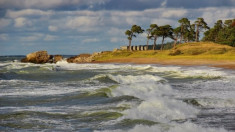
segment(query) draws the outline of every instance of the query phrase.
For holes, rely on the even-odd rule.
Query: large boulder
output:
[[[58,61],[62,61],[63,60],[63,56],[59,55],[54,55],[53,58],[53,63],[57,63]]]
[[[90,54],[80,54],[80,55],[68,58],[67,61],[69,63],[89,63],[93,61],[93,56]]]
[[[48,55],[47,51],[36,51],[38,52],[31,53],[26,56],[26,58],[22,59],[21,62],[29,62],[39,64],[47,63],[50,59],[51,58],[53,57],[49,55]]]

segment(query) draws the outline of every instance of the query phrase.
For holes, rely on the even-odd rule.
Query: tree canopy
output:
[[[141,27],[137,25],[133,25],[131,29],[130,30],[126,30],[125,34],[127,35],[127,39],[129,40],[129,46],[128,50],[130,50],[131,46],[131,42],[133,37],[136,37],[136,34],[139,34],[144,32],[144,31]]]
[[[147,31],[147,51],[148,49],[149,40],[153,38],[154,38],[154,42],[153,51],[156,45],[157,35],[158,34],[154,32],[156,32],[158,27],[157,24],[151,24],[149,28],[145,31]]]
[[[151,34],[151,38],[154,40],[153,49],[154,50],[155,50],[156,44],[157,39],[159,35],[159,31],[158,28],[159,28],[157,24],[151,24],[150,27],[152,30]]]
[[[172,38],[173,32],[173,30],[171,26],[169,25],[163,25],[165,26],[160,26],[159,29],[159,36],[163,37],[162,38],[162,41],[161,50],[163,50],[163,46],[165,38],[168,37]]]
[[[178,38],[179,40],[180,38],[179,43],[182,43],[182,41],[187,42],[195,41],[198,42],[200,37],[200,32],[205,31],[204,34],[203,41],[210,41],[214,42],[228,45],[233,46],[235,47],[235,19],[228,20],[222,21],[223,20],[218,20],[214,25],[214,27],[210,28],[207,24],[203,18],[197,18],[195,22],[192,25],[188,19],[189,18],[183,18],[179,20],[178,19],[179,26],[173,29],[171,25],[167,25],[159,26],[156,24],[150,24],[149,28],[146,30],[147,36],[147,48],[148,50],[149,40],[153,40],[154,41],[153,46],[153,50],[154,50],[156,46],[156,42],[159,37],[162,37],[161,51],[162,50],[164,46],[164,42],[167,37],[172,39],[174,42],[174,47],[178,42]],[[137,36],[136,35],[144,32],[144,29],[137,25],[133,25],[131,29],[130,30],[126,30],[125,34],[127,35],[127,39],[129,40],[129,46],[128,50],[130,50],[132,38]]]
[[[209,29],[209,27],[208,27],[206,22],[205,22],[203,18],[196,18],[198,19],[194,22],[196,27],[196,31],[195,38],[196,36],[195,41],[197,41],[198,43],[199,39],[199,34],[201,30],[205,29]]]
[[[214,25],[214,27],[204,33],[204,37],[203,40],[206,41],[210,41],[223,44],[229,45],[235,47],[235,19],[231,20],[226,20],[225,19],[224,24],[222,20],[218,20]]]

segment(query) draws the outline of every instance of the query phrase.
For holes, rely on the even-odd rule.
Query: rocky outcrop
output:
[[[64,58],[60,55],[50,55],[46,52],[48,51],[38,51],[36,52],[30,53],[25,57],[27,58],[24,58],[20,61],[22,62],[29,63],[27,62],[39,64],[50,63],[55,63],[62,60]]]
[[[57,63],[58,61],[62,61],[63,60],[63,56],[59,55],[54,55],[53,58],[53,63]]]
[[[29,62],[39,64],[47,63],[50,59],[52,57],[46,52],[48,51],[36,51],[38,52],[31,53],[26,56],[26,58],[22,59],[21,62]]]
[[[68,58],[67,61],[69,63],[89,63],[93,61],[94,61],[93,56],[90,54],[80,54],[80,55]]]

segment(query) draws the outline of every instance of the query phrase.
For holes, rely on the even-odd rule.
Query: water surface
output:
[[[0,57],[0,131],[79,131],[83,132],[104,131],[124,132],[128,131],[133,132],[141,132],[145,131],[152,132],[218,132],[235,131],[235,71],[208,67],[187,67],[173,66],[151,65],[117,64],[69,64],[64,61],[53,64],[43,64],[19,63],[20,57]]]

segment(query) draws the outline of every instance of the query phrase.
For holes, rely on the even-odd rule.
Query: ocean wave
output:
[[[203,106],[201,107],[212,108],[230,108],[228,107],[232,108],[235,108],[235,99],[233,98],[227,99],[211,98],[207,98],[205,99],[197,99],[197,102],[201,105]]]
[[[202,80],[194,81],[190,83],[179,83],[174,86],[177,90],[176,89],[177,94],[177,98],[185,98],[204,99],[209,98],[220,99],[224,99],[233,98],[235,97],[234,88],[235,83],[233,80],[233,78],[225,78],[227,79],[206,80]]]
[[[143,75],[135,76],[129,75],[125,76],[121,75],[113,76],[115,75],[108,75],[109,78],[121,84],[125,84],[140,83],[146,83],[146,84],[151,82],[166,81],[166,80],[160,77],[151,75]]]
[[[145,132],[143,131],[152,132],[228,132],[225,129],[221,128],[205,128],[195,124],[188,122],[181,124],[175,124],[170,126],[160,125],[155,125],[151,126],[145,125],[137,125],[133,128],[128,130],[120,130],[122,129],[116,130],[111,130],[97,131],[94,132],[98,132]]]
[[[209,132],[215,131],[224,132],[224,129],[206,128],[196,124],[190,123],[191,122],[197,123],[198,117],[202,111],[207,108],[212,108],[218,110],[229,109],[233,109],[235,104],[234,97],[234,75],[227,71],[216,68],[198,67],[189,67],[150,65],[112,64],[76,64],[63,61],[54,64],[36,64],[15,62],[11,62],[1,68],[0,83],[1,110],[3,115],[9,113],[9,119],[14,122],[14,117],[21,116],[35,116],[31,118],[18,119],[15,124],[8,126],[3,126],[4,130],[7,127],[13,128],[18,124],[20,128],[24,126],[23,121],[29,124],[33,121],[44,124],[51,121],[51,126],[59,130],[83,130],[91,131],[95,130],[118,131],[149,131],[174,132],[183,131],[192,132],[196,131]],[[216,125],[220,126],[224,126],[219,121],[214,124],[205,123],[205,126],[212,127]],[[2,79],[8,72],[14,77],[6,79]],[[44,128],[43,127],[39,130],[54,130],[56,129]],[[218,117],[215,119],[219,120],[222,118]],[[35,127],[33,123],[32,129]],[[232,127],[227,129],[234,129]]]
[[[219,71],[221,70],[219,68],[205,67],[196,67],[196,66],[192,68],[183,67],[171,66],[163,66],[165,67],[159,66],[153,66],[149,71],[153,72],[162,73],[167,72],[169,77],[170,76],[177,78],[213,78],[226,77],[228,74],[223,71]]]
[[[170,85],[166,82],[160,77],[151,75],[133,76],[129,75],[129,76],[116,75],[118,76],[111,76],[112,79],[120,83],[120,86],[112,90],[112,96],[116,97],[117,96],[122,96],[124,95],[133,96],[143,100],[138,106],[124,111],[124,116],[121,118],[130,119],[142,119],[159,122],[168,122],[172,120],[180,119],[184,119],[194,117],[198,111],[194,108],[190,106],[183,102],[175,100],[172,96],[173,92],[174,92]]]
[[[130,70],[137,71],[145,71],[155,73],[166,73],[164,72],[170,73],[170,75],[180,78],[191,77],[203,77],[207,78],[222,77],[226,77],[228,74],[218,68],[205,67],[196,66],[192,68],[182,67],[184,68],[177,66],[171,66],[151,65],[145,65],[125,64],[83,64],[69,63],[64,60],[60,61],[55,64],[49,64],[51,63],[43,64],[24,63],[18,62],[12,62],[4,63],[0,65],[2,68],[6,68],[6,70],[10,70],[23,69],[31,67],[37,67],[41,68],[45,70],[94,70],[98,69],[103,70],[113,70],[120,71],[127,70],[132,71]]]

